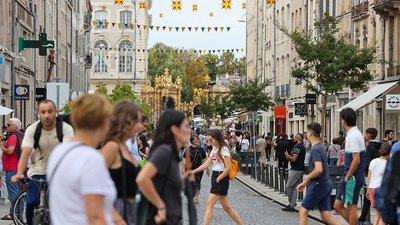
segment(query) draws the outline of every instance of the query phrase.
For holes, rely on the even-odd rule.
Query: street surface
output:
[[[240,215],[244,224],[247,225],[277,225],[281,224],[288,225],[298,225],[299,218],[298,213],[294,213],[284,212],[281,210],[282,206],[271,201],[259,195],[238,181],[235,180],[230,182],[230,187],[228,195],[229,196],[233,207]],[[197,206],[199,225],[203,223],[205,205],[210,188],[210,177],[207,177],[205,173],[202,180],[202,187],[200,197],[200,202]],[[215,225],[230,225],[234,223],[224,211],[220,205],[216,203],[212,224]],[[317,221],[309,219],[309,224],[313,225],[322,224]],[[184,209],[187,209],[186,203],[184,203]],[[186,218],[184,224],[187,224],[187,218]],[[186,217],[186,213],[184,213],[184,217]]]
[[[281,211],[282,206],[271,201],[259,195],[236,180],[230,182],[230,187],[228,196],[230,197],[232,205],[239,214],[246,225],[276,225],[280,224],[291,225],[297,225],[299,217],[297,213],[290,213]],[[205,176],[204,174],[202,182],[202,188],[200,196],[200,202],[197,206],[199,225],[203,223],[205,205],[210,188],[210,177]],[[229,225],[234,224],[223,210],[220,204],[216,204],[212,224],[219,225]],[[1,199],[0,204],[0,217],[4,216],[9,211],[9,204],[5,204]],[[9,225],[13,224],[12,221],[0,221],[0,225]],[[310,225],[319,225],[320,223],[314,220],[310,219]],[[187,213],[184,213],[184,224],[188,224]],[[188,204],[184,203],[183,207],[185,212]]]

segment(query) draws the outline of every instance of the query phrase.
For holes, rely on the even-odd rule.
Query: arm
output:
[[[7,148],[7,147],[2,146],[1,148],[5,154],[10,155],[12,155],[15,149],[15,146],[11,146]]]
[[[369,168],[368,173],[366,184],[368,188],[371,178],[371,171]]]
[[[14,134],[12,135],[8,138],[7,143],[6,141],[8,147],[6,147],[3,145],[1,145],[1,148],[5,154],[10,155],[12,155],[13,154],[15,149],[17,145],[17,140],[18,142],[17,136]]]
[[[360,153],[358,152],[356,153],[352,153],[352,158],[353,156],[352,164],[351,162],[350,168],[345,178],[346,183],[350,178],[351,177],[352,177],[354,173],[357,169],[360,163]]]
[[[119,147],[117,143],[113,141],[108,141],[105,146],[104,145],[100,152],[100,153],[103,157],[105,161],[107,169],[108,168],[110,168],[115,160],[117,155],[119,154]]]
[[[212,158],[210,157],[208,157],[206,161],[199,167],[194,170],[193,172],[196,173],[203,171],[206,169],[209,169],[207,168],[211,165],[212,161]]]
[[[88,220],[88,224],[95,225],[107,225],[104,214],[104,196],[100,195],[84,195],[83,197],[86,213],[87,218]]]
[[[24,147],[22,149],[20,158],[18,162],[17,174],[13,176],[11,180],[15,183],[18,182],[19,182],[20,179],[24,178],[24,174],[27,168],[29,158],[31,154],[33,149],[29,147]]]
[[[304,177],[303,182],[296,187],[298,188],[296,188],[298,192],[302,192],[306,186],[310,183],[311,179],[318,177],[323,171],[323,166],[321,161],[317,161],[313,163],[315,167],[313,171]]]
[[[230,158],[229,156],[225,156],[224,158],[224,162],[225,168],[223,172],[217,177],[216,182],[219,183],[219,181],[220,181],[227,176],[228,176],[229,172],[231,169],[231,163]]]
[[[157,223],[158,224],[166,220],[166,207],[164,202],[161,198],[156,189],[152,180],[152,179],[157,173],[157,167],[151,162],[147,162],[144,167],[138,175],[136,179],[136,182],[139,188],[142,193],[148,200],[150,202],[157,208],[157,214],[155,218]]]
[[[285,153],[286,158],[288,161],[295,162],[297,160],[298,156],[298,154],[293,154],[291,157],[286,151]]]

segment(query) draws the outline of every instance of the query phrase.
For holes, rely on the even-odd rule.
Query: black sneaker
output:
[[[291,207],[292,206],[288,206],[284,208],[282,208],[282,211],[291,212],[296,212],[295,208]]]

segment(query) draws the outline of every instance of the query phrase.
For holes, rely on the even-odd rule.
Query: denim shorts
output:
[[[332,189],[333,186],[331,182],[326,182],[322,183],[314,181],[313,181],[308,186],[306,195],[302,203],[302,207],[308,210],[313,210],[317,205],[320,211],[329,211],[331,210],[330,197]]]

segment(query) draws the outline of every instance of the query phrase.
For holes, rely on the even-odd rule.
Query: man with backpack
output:
[[[19,185],[11,182],[11,177],[15,175],[17,171],[18,161],[21,152],[20,150],[20,146],[23,136],[20,132],[21,126],[21,121],[17,118],[11,118],[7,124],[7,131],[9,135],[6,141],[0,145],[3,152],[2,157],[3,169],[6,174],[6,184],[8,193],[8,197],[11,203],[15,198],[20,190]],[[11,208],[10,213],[1,218],[1,220],[11,220]]]
[[[57,110],[55,104],[50,100],[42,100],[38,106],[38,116],[41,120],[34,123],[27,128],[21,147],[22,147],[21,157],[18,163],[18,167],[17,174],[12,177],[12,180],[15,184],[25,177],[25,173],[28,162],[30,155],[32,164],[28,171],[27,176],[37,180],[46,180],[47,163],[50,155],[55,146],[64,141],[70,140],[74,135],[73,128],[68,124],[57,118]],[[39,185],[28,181],[26,192],[27,205],[26,212],[27,224],[31,225],[34,209],[39,203],[40,198],[39,193]]]

